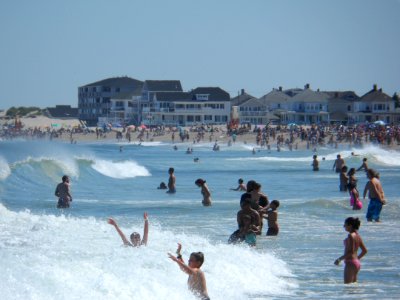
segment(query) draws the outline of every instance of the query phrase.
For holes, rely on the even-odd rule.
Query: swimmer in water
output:
[[[113,225],[120,236],[125,246],[127,246],[138,247],[142,245],[146,246],[147,245],[148,237],[149,226],[148,221],[148,216],[146,212],[144,212],[144,226],[143,239],[141,239],[140,234],[136,232],[133,232],[130,236],[130,241],[128,241],[128,240],[124,234],[120,229],[115,220],[111,218],[108,219],[108,224]]]

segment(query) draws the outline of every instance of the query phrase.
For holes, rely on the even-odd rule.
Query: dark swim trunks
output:
[[[275,228],[268,228],[268,230],[266,234],[268,236],[274,236],[278,235],[279,231],[279,229]]]
[[[57,205],[57,208],[69,208],[70,206],[70,201],[67,199],[63,198],[59,198]]]

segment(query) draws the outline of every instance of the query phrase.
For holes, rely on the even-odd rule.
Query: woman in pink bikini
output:
[[[360,260],[363,256],[367,254],[367,249],[364,244],[361,237],[358,232],[360,225],[360,220],[357,218],[350,217],[345,220],[344,226],[345,230],[349,233],[348,237],[344,240],[344,247],[345,245],[344,255],[335,260],[334,264],[339,265],[340,261],[345,260],[344,277],[344,283],[347,284],[357,282],[357,276],[361,266]],[[358,256],[358,249],[361,248],[361,252]]]

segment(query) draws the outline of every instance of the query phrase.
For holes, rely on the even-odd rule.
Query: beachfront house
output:
[[[393,122],[397,123],[399,120],[399,113],[395,109],[395,100],[391,97],[383,92],[382,89],[378,89],[376,84],[374,84],[373,89],[368,92],[358,99],[353,103],[353,111],[348,114],[351,119],[356,123],[360,123],[382,121],[385,123],[389,124]]]
[[[157,100],[157,93],[181,93],[183,92],[180,80],[146,80],[143,85],[141,95],[137,97],[133,97],[134,103],[138,106],[139,110],[139,117],[138,124],[143,124],[150,125],[157,124],[155,125],[162,124],[155,120],[156,116],[155,115],[159,109],[159,104]]]
[[[281,87],[273,90],[259,99],[262,102],[269,112],[280,117],[280,123],[285,124],[294,123],[298,124],[329,123],[328,101],[329,95],[323,92],[310,90],[310,84],[306,84],[304,89],[297,89],[283,90]]]
[[[97,126],[99,118],[103,118],[107,120],[117,115],[111,115],[111,99],[117,99],[121,95],[132,93],[136,93],[137,89],[141,89],[143,82],[129,77],[114,77],[95,82],[78,87],[78,112],[80,120],[84,120],[88,126]]]
[[[149,124],[181,126],[190,126],[196,124],[225,124],[229,122],[231,109],[230,97],[227,92],[218,87],[199,87],[188,92],[164,91],[156,92],[152,94],[151,104],[151,108],[143,112],[145,124]]]
[[[328,110],[329,114],[330,122],[334,124],[339,124],[350,125],[355,123],[355,120],[351,116],[354,111],[354,102],[359,100],[360,97],[353,91],[325,91],[324,93],[329,94],[328,105]]]

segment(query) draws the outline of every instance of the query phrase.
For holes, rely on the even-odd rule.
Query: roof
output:
[[[299,88],[293,88],[291,89],[287,89],[283,91],[286,94],[291,97],[292,97],[303,91],[303,89]]]
[[[172,92],[173,91],[178,91],[183,92],[181,84],[182,83],[178,80],[146,80],[144,83],[144,87],[149,91],[168,91]]]
[[[329,99],[329,95],[323,92],[315,91],[314,91],[310,89],[306,89],[292,97],[291,100],[294,102],[299,102],[297,101],[304,102],[324,102],[328,100]]]
[[[190,93],[184,92],[156,92],[156,97],[157,101],[191,101],[191,97]]]
[[[376,101],[383,102],[389,102],[394,101],[393,98],[388,95],[384,93],[383,93],[382,89],[378,89],[374,88],[372,90],[363,95],[360,99],[360,101],[367,102],[378,102]]]
[[[122,77],[114,77],[105,79],[95,82],[83,86],[81,87],[100,86],[120,86],[118,87],[127,86],[134,86],[138,85],[142,86],[143,82],[126,76]]]
[[[242,93],[237,96],[233,98],[231,98],[231,105],[234,106],[238,106],[247,101],[250,99],[255,98],[255,97],[247,93],[242,90]]]
[[[360,98],[354,91],[322,91],[325,93],[329,95],[330,97],[330,99],[340,99],[352,101],[357,100]]]
[[[56,105],[56,107],[47,107],[46,109],[48,113],[49,117],[54,118],[78,118],[78,108],[73,108],[69,105]]]
[[[265,104],[269,103],[270,102],[287,102],[290,98],[291,100],[291,96],[290,96],[284,92],[279,90],[273,89],[272,91],[263,96],[258,99]]]
[[[263,102],[256,98],[252,98],[248,100],[240,105],[240,106],[245,107],[243,106],[250,107],[261,107],[266,105]]]
[[[116,95],[111,97],[111,99],[120,100],[124,100],[128,99],[131,100],[134,95],[134,93],[132,92],[125,92],[127,93],[122,93],[116,94]]]
[[[222,89],[218,87],[199,87],[189,92],[192,96],[192,100],[196,100],[196,95],[209,95],[208,97],[208,101],[230,101],[230,97],[229,93]]]

